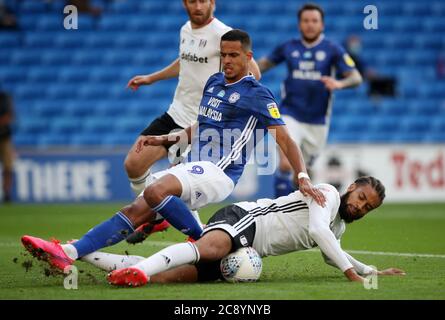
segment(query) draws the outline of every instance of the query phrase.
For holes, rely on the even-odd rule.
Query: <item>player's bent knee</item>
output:
[[[169,194],[165,188],[160,184],[159,183],[155,183],[145,188],[143,196],[148,205],[152,207],[156,206],[164,200]]]
[[[139,177],[144,174],[146,170],[144,166],[141,165],[142,161],[137,158],[130,153],[129,153],[126,158],[124,162],[124,167],[127,174],[129,178],[135,178]]]

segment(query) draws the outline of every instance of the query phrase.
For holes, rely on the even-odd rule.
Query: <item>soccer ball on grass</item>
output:
[[[262,270],[262,259],[254,248],[250,247],[243,247],[232,253],[228,255],[222,259],[220,264],[221,272],[225,280],[229,282],[253,282],[258,280],[261,274]]]

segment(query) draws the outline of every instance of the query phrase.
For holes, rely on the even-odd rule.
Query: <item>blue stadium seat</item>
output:
[[[431,117],[427,115],[423,116],[420,116],[406,117],[402,119],[401,124],[400,132],[404,134],[406,133],[422,135],[430,131],[431,127]]]
[[[98,27],[103,30],[112,31],[119,31],[126,30],[128,16],[124,14],[112,14],[108,13],[102,17],[99,23]]]
[[[57,117],[62,115],[64,111],[64,107],[66,103],[66,100],[46,100],[42,99],[42,100],[37,101],[35,105],[34,106],[34,112],[38,118],[42,119],[46,119],[50,122],[52,118]]]
[[[37,143],[38,147],[43,148],[45,148],[57,146],[66,146],[70,144],[70,140],[69,135],[64,134],[60,134],[52,135],[54,134],[51,134],[47,135],[43,135],[39,137]]]
[[[25,34],[24,39],[24,47],[28,49],[33,47],[40,48],[53,48],[55,33],[51,32],[47,32],[39,31],[38,32],[30,31]]]
[[[97,31],[90,33],[92,32],[85,33],[84,38],[84,46],[90,48],[94,48],[99,49],[100,55],[100,56],[104,54],[104,50],[112,48],[114,45],[114,40],[116,36],[116,33],[114,32],[105,31],[101,30],[97,30]]]
[[[75,147],[96,146],[102,146],[103,144],[103,138],[102,134],[93,134],[90,132],[80,132],[82,133],[77,133],[72,135],[70,140],[70,144]]]
[[[45,121],[45,119],[39,118],[27,117],[21,116],[17,121],[17,127],[19,130],[19,132],[24,134],[31,135],[36,135],[45,133],[48,131],[48,127],[49,121]]]
[[[126,133],[122,133],[118,134],[109,134],[104,137],[103,142],[104,145],[108,145],[113,146],[122,145],[126,146],[131,145],[133,144],[136,137],[133,133],[129,133],[125,134]]]
[[[102,136],[106,133],[111,132],[114,124],[115,118],[112,114],[107,114],[109,115],[99,116],[95,115],[87,118],[83,120],[83,129],[81,133],[85,135],[93,135]]]
[[[14,145],[18,147],[34,147],[37,143],[38,138],[37,135],[33,134],[28,134],[24,132],[20,131],[20,132],[13,135],[12,138]]]
[[[38,64],[41,62],[41,55],[39,50],[34,50],[30,49],[28,50],[15,50],[13,51],[10,59],[10,63],[13,65],[20,65],[24,66]]]
[[[25,78],[32,83],[44,83],[53,82],[57,81],[60,73],[60,70],[56,67],[38,66],[40,67],[37,67],[29,68],[29,71],[23,75],[27,77]]]
[[[69,135],[79,131],[81,131],[82,127],[81,126],[82,122],[78,119],[75,118],[71,116],[66,117],[64,116],[60,116],[55,118],[51,121],[50,126],[47,130],[49,130],[54,134],[58,135],[60,134],[64,134]]]
[[[0,31],[0,47],[3,48],[12,48],[20,46],[21,42],[21,35],[19,32],[11,31],[8,32],[4,31]]]

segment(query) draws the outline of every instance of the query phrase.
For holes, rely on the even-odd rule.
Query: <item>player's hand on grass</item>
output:
[[[150,75],[138,75],[129,80],[127,87],[135,91],[136,90],[142,85],[149,85],[155,82]]]
[[[389,268],[387,269],[378,271],[377,275],[397,275],[402,276],[406,275],[406,272],[400,269],[396,268]]]
[[[309,179],[305,178],[302,178],[298,179],[299,190],[303,195],[304,196],[309,196],[313,198],[320,206],[325,207],[325,203],[326,201],[325,197],[321,191],[314,187]]]
[[[357,273],[354,268],[351,268],[344,271],[344,274],[350,281],[364,283],[365,279],[359,275]]]
[[[325,87],[329,90],[333,91],[334,90],[342,89],[343,87],[342,83],[339,81],[331,77],[327,76],[322,76],[320,80],[324,83]]]

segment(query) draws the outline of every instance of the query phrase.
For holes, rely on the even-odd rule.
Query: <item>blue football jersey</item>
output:
[[[258,82],[253,76],[247,76],[234,83],[226,83],[224,74],[220,72],[210,77],[203,90],[203,96],[199,107],[198,122],[199,126],[192,141],[192,147],[189,157],[189,161],[211,161],[220,167],[236,184],[242,173],[249,156],[256,143],[258,130],[263,133],[262,138],[267,132],[267,126],[285,125],[281,118],[277,103],[271,91]]]
[[[343,73],[355,69],[355,63],[341,46],[323,37],[315,46],[308,47],[299,39],[293,39],[286,42],[276,48],[267,58],[273,63],[278,64],[285,61],[288,69],[288,75],[284,82],[280,111],[284,114],[289,115],[301,122],[312,124],[325,124],[331,101],[331,93],[319,79],[323,76],[333,76],[337,73],[343,74]]]

